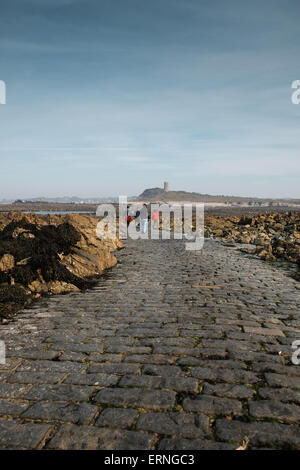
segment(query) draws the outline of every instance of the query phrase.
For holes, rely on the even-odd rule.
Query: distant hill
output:
[[[161,188],[151,188],[143,191],[143,193],[139,196],[137,197],[142,199],[144,198],[146,199],[159,198],[164,195],[164,190]]]
[[[193,192],[181,191],[164,191],[164,189],[155,187],[157,188],[150,188],[145,190],[138,196],[137,200],[143,200],[151,202],[159,201],[162,202],[201,202],[215,204],[260,206],[293,205],[300,205],[300,199],[277,199],[265,198],[243,197],[236,196],[214,195],[204,194]]]

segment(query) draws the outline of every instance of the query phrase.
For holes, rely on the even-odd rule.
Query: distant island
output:
[[[152,202],[202,202],[210,205],[221,206],[241,206],[268,207],[287,206],[296,207],[300,206],[300,199],[277,199],[267,198],[245,197],[235,196],[215,195],[203,194],[195,192],[189,192],[181,190],[175,191],[169,191],[169,182],[164,182],[164,188],[157,187],[146,189],[135,199],[139,201]]]

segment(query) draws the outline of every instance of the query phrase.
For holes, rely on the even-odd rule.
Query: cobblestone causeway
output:
[[[0,366],[0,448],[20,449],[150,449],[163,450],[236,449],[248,436],[251,448],[293,449],[300,448],[300,366],[291,364],[292,342],[300,338],[300,284],[272,265],[252,258],[212,240],[207,240],[201,252],[186,252],[184,242],[179,240],[159,241],[127,240],[125,249],[118,253],[120,265],[107,273],[95,288],[89,292],[42,299],[18,314],[13,322],[0,326],[0,339],[5,341],[7,349],[7,363]]]

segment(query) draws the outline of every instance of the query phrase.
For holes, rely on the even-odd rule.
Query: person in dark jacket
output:
[[[141,233],[145,233],[147,232],[148,224],[148,210],[146,205],[144,204],[140,212],[141,228]]]

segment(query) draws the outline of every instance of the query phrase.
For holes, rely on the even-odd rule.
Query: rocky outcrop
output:
[[[250,253],[254,253],[262,259],[272,261],[280,259],[286,260],[300,265],[300,212],[294,212],[263,214],[253,216],[245,215],[241,217],[227,217],[208,215],[205,218],[205,236],[208,237],[220,238],[227,241],[243,244],[242,250]]]
[[[37,297],[43,294],[58,294],[79,291],[93,284],[97,276],[101,275],[105,269],[113,267],[117,261],[114,252],[123,245],[116,239],[99,240],[96,235],[96,227],[98,220],[90,216],[72,214],[63,216],[51,215],[42,216],[33,214],[25,215],[21,213],[12,213],[0,216],[0,316],[6,316],[25,302],[28,298]],[[11,304],[15,303],[16,308]]]

